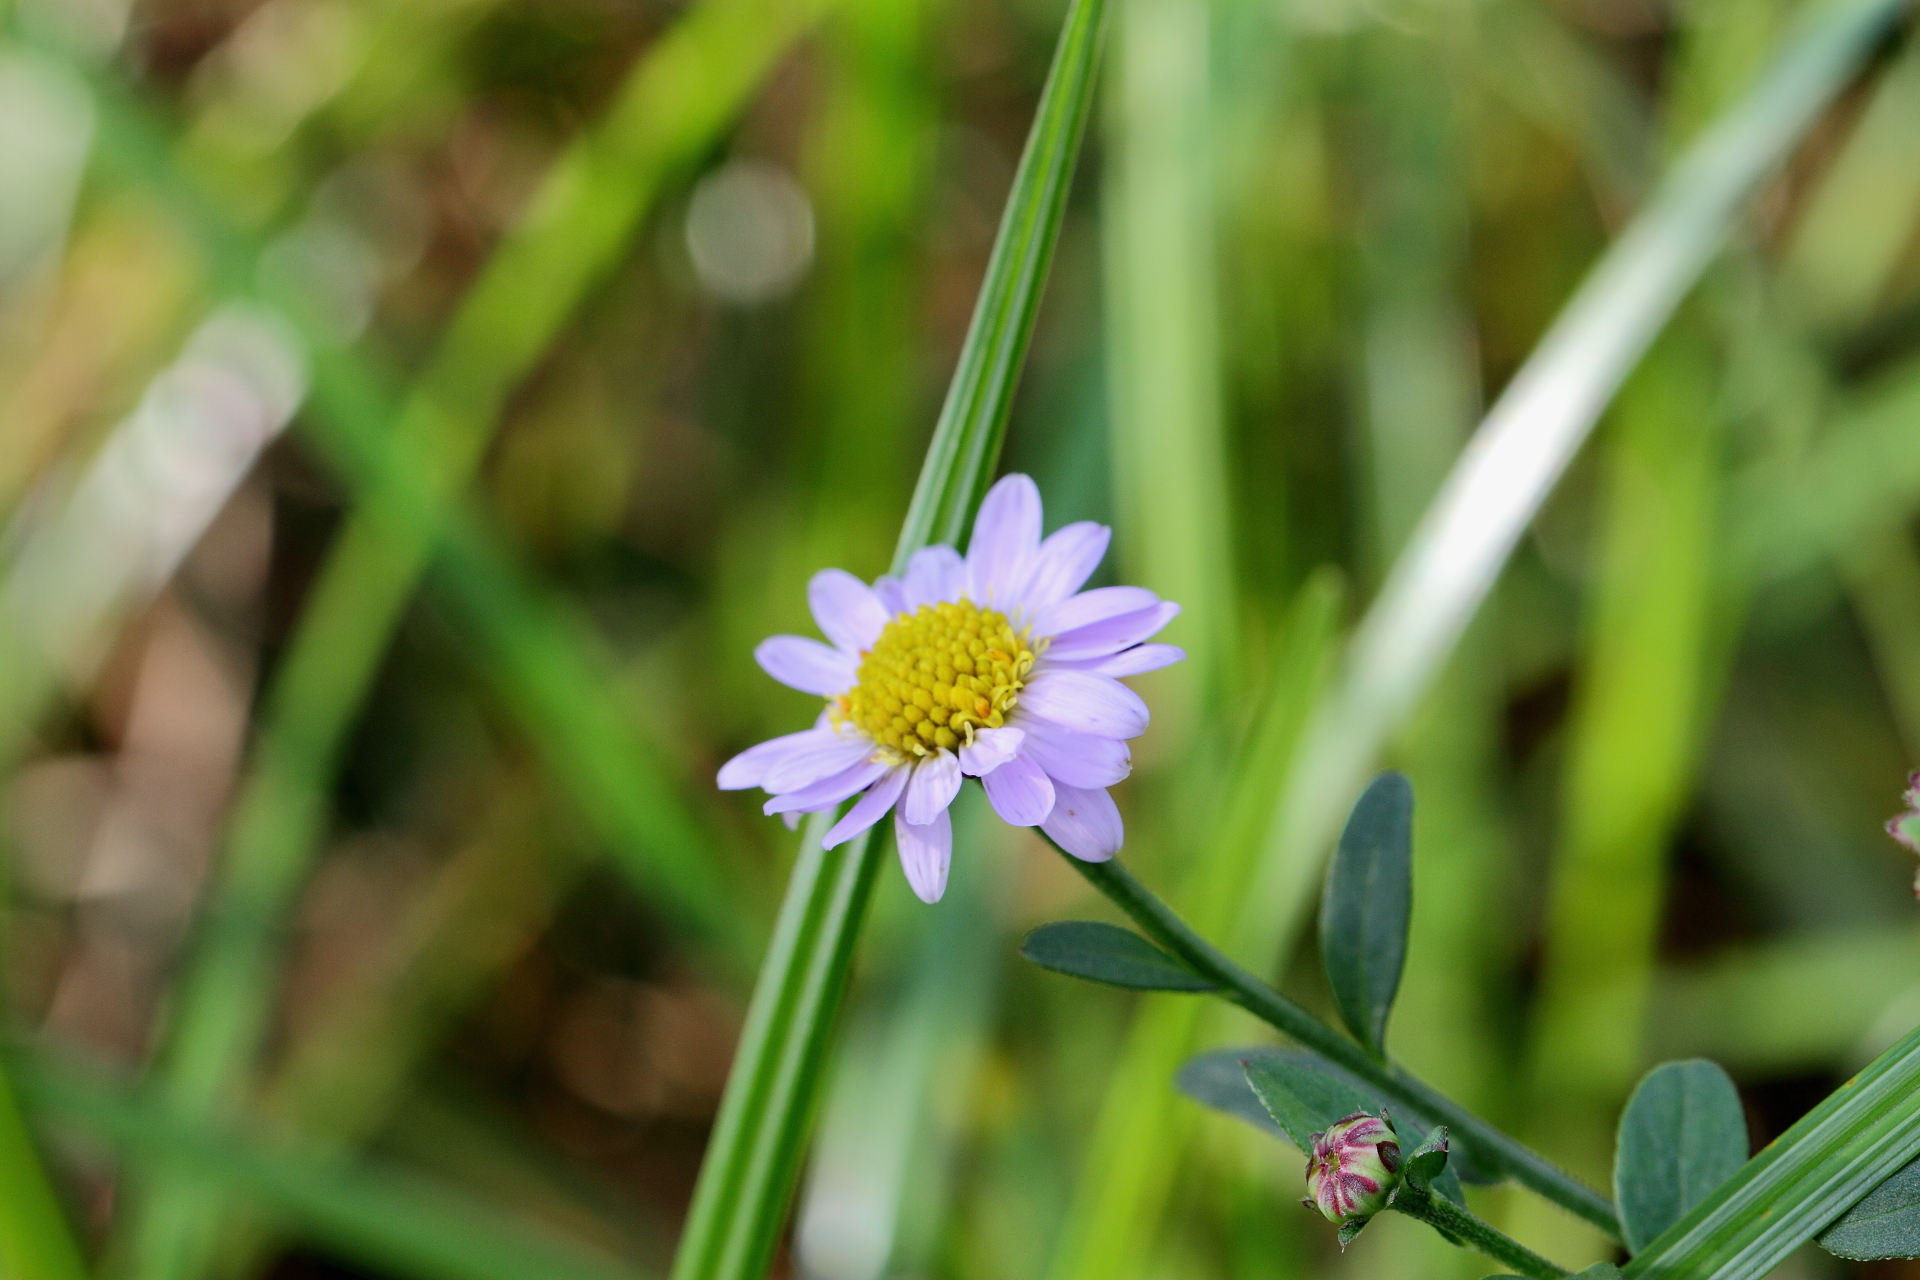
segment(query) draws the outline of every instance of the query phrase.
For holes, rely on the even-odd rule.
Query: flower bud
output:
[[[1386,1207],[1400,1181],[1401,1153],[1392,1127],[1382,1118],[1358,1112],[1339,1121],[1324,1132],[1312,1135],[1312,1150],[1305,1169],[1308,1198],[1302,1203],[1316,1209],[1334,1224],[1357,1226]]]
[[[1908,807],[1907,811],[1888,821],[1885,828],[1893,838],[1913,852],[1920,853],[1920,771],[1916,771],[1908,777],[1909,787],[1902,797]],[[1916,874],[1915,896],[1920,898],[1920,874]]]

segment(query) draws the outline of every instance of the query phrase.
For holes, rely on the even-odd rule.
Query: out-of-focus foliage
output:
[[[0,1092],[0,1262],[64,1276],[662,1274],[667,1266],[795,841],[711,776],[728,754],[818,714],[751,665],[759,637],[806,629],[805,576],[822,565],[884,570],[959,347],[1064,6],[1039,0],[15,0],[0,11],[0,718],[8,1087]],[[1920,1019],[1912,856],[1884,836],[1920,739],[1920,43],[1888,42],[1762,193],[1532,526],[1441,679],[1386,754],[1415,783],[1413,931],[1387,1049],[1427,1078],[1603,1187],[1618,1111],[1647,1067],[1699,1055],[1728,1067],[1761,1143]],[[1475,424],[1671,160],[1746,92],[1813,0],[1114,0],[1101,95],[1007,442],[1006,464],[1039,480],[1051,519],[1113,522],[1116,573],[1188,605],[1169,634],[1194,660],[1140,681],[1156,712],[1122,796],[1130,862],[1209,936],[1331,1019],[1310,922],[1280,908],[1267,835],[1310,704]],[[1297,1155],[1172,1090],[1189,1053],[1261,1038],[1201,997],[1089,987],[1020,963],[1017,940],[1040,922],[1112,914],[1048,849],[963,803],[947,899],[926,908],[884,869],[808,1177],[777,1272],[818,1277],[1479,1276],[1478,1263],[1387,1214],[1342,1256],[1304,1210]],[[1569,1264],[1605,1254],[1573,1219],[1508,1191],[1471,1190],[1474,1209]],[[1896,1275],[1817,1256],[1794,1275]]]

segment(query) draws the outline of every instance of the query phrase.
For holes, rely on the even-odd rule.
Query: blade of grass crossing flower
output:
[[[867,899],[888,841],[861,837],[826,853],[816,845],[834,818],[830,811],[812,817],[759,978],[674,1264],[673,1280],[757,1280],[766,1270],[783,1226],[819,1094],[824,1064]],[[933,542],[958,543],[992,477],[1059,229],[1088,112],[1105,14],[1105,0],[1074,0],[1065,17],[1055,55],[1013,184],[962,352],[897,544],[893,568],[902,570],[913,552]]]
[[[203,945],[193,956],[169,1041],[165,1075],[176,1103],[206,1111],[230,1095],[259,1039],[269,987],[258,981],[274,930],[297,890],[324,822],[326,790],[347,732],[456,499],[478,466],[506,398],[530,370],[590,287],[610,270],[663,181],[707,147],[822,5],[807,0],[769,6],[747,0],[705,0],[648,51],[600,123],[567,149],[461,306],[392,429],[396,465],[371,476],[322,570],[274,685],[255,766],[243,782]],[[193,1271],[210,1229],[208,1210],[192,1186],[163,1180],[141,1199],[130,1229],[140,1272],[157,1280]]]
[[[828,852],[819,847],[836,814],[829,809],[809,817],[788,892],[762,967],[674,1263],[674,1280],[715,1277],[755,1280],[765,1274],[780,1233],[817,1099],[832,1031],[865,908],[890,839],[862,835]]]
[[[1643,1249],[1622,1269],[1627,1278],[1654,1277],[1665,1280],[1758,1280],[1920,1151],[1920,1029],[1909,1034],[1827,1098],[1749,1161],[1738,1174]]]
[[[1811,15],[1754,90],[1694,143],[1589,277],[1488,414],[1357,630],[1342,679],[1313,719],[1310,743],[1281,800],[1290,829],[1256,896],[1268,918],[1293,918],[1305,904],[1323,849],[1386,739],[1409,715],[1491,587],[1511,550],[1619,385],[1714,253],[1754,187],[1775,169],[1905,7],[1901,0],[1840,0]]]
[[[1006,939],[993,916],[991,886],[1012,870],[1018,838],[992,814],[983,793],[969,789],[954,803],[955,845],[968,853],[955,861],[936,919],[929,923],[920,913],[924,906],[901,885],[880,902],[870,945],[876,950],[883,930],[904,962],[887,972],[875,966],[860,1009],[851,1010],[795,1231],[795,1248],[803,1273],[819,1280],[862,1280],[931,1272],[950,1207],[945,1193],[956,1153],[969,1136],[967,1121],[945,1104],[966,1095],[988,1051],[995,991]]]
[[[1075,0],[1065,18],[1046,86],[1015,176],[959,360],[898,541],[892,569],[900,573],[915,550],[935,542],[959,546],[977,505],[991,482],[1063,217],[1090,105],[1106,10],[1106,0]]]
[[[360,1163],[344,1164],[330,1154],[264,1144],[237,1134],[184,1121],[164,1110],[153,1097],[128,1092],[73,1063],[30,1051],[14,1055],[24,1088],[36,1109],[108,1140],[138,1164],[189,1169],[232,1194],[286,1218],[304,1236],[376,1272],[436,1280],[519,1280],[531,1274],[561,1280],[619,1280],[638,1276],[634,1268],[514,1218],[498,1208],[475,1204],[448,1189],[398,1171]],[[41,1273],[20,1269],[7,1274],[37,1278]]]
[[[5,1072],[0,1072],[0,1274],[37,1280],[86,1280],[88,1269],[72,1229],[50,1183]]]

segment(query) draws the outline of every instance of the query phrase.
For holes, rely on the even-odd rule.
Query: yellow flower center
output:
[[[851,722],[878,743],[907,759],[971,743],[977,729],[1001,726],[1013,706],[1036,657],[1022,633],[1016,633],[1004,614],[965,601],[924,605],[916,613],[894,617],[861,660],[856,686],[834,700],[830,715],[834,723]]]

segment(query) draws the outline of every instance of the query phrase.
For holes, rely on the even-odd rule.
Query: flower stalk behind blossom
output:
[[[731,759],[718,773],[722,789],[761,787],[772,796],[763,809],[790,819],[860,797],[824,838],[828,849],[859,835],[892,810],[903,870],[919,898],[935,903],[944,891],[951,854],[950,806],[966,776],[979,778],[996,812],[1014,826],[1039,826],[1066,851],[1088,862],[1110,859],[1123,843],[1122,821],[1107,788],[1127,777],[1131,766],[1127,743],[1149,725],[1147,706],[1118,679],[1164,667],[1186,656],[1178,647],[1147,642],[1180,611],[1143,588],[1119,586],[1080,591],[1105,554],[1112,531],[1089,521],[1069,525],[1041,540],[1041,498],[1031,478],[1010,474],[995,485],[982,502],[966,557],[942,544],[916,552],[903,575],[866,584],[841,570],[823,570],[808,583],[811,612],[829,644],[798,636],[773,636],[754,651],[761,668],[781,683],[828,700],[813,728],[759,744]]]

